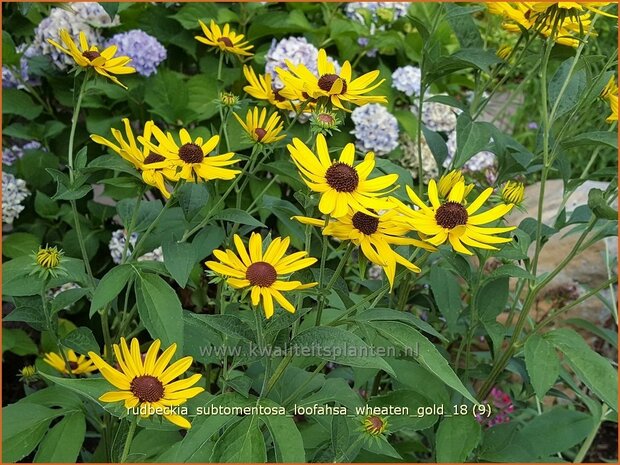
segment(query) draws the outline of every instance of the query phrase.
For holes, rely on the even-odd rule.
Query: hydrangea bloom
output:
[[[59,40],[59,29],[66,29],[72,37],[77,37],[80,32],[84,32],[89,44],[99,45],[102,41],[100,33],[95,28],[116,26],[120,21],[117,16],[112,21],[101,5],[94,2],[79,2],[70,4],[72,11],[61,8],[52,8],[49,16],[41,21],[34,32],[34,39],[32,45],[32,54],[49,56],[55,65],[62,71],[75,63],[70,56],[63,53],[55,47],[48,43],[47,39]]]
[[[349,18],[369,26],[368,21],[375,25],[381,21],[390,23],[407,14],[409,6],[409,2],[352,2],[346,4],[344,11]]]
[[[112,261],[116,264],[120,264],[127,237],[127,232],[123,229],[118,229],[112,233],[112,237],[108,245]],[[152,251],[145,254],[139,257],[137,261],[156,261],[163,262],[164,259],[162,247],[158,247]],[[137,233],[132,233],[129,240],[129,245],[127,255],[130,256],[139,236]]]
[[[29,190],[26,187],[26,183],[24,180],[17,178],[11,174],[3,172],[2,175],[2,222],[5,224],[13,224],[14,220],[18,218],[20,213],[26,208],[21,204],[30,194]]]
[[[317,64],[318,54],[318,49],[312,44],[308,42],[306,38],[302,37],[289,37],[279,41],[273,40],[271,46],[266,55],[266,73],[271,75],[273,79],[273,85],[279,89],[284,86],[277,73],[276,68],[288,69],[285,60],[288,60],[296,65],[302,64],[308,68],[313,74],[318,74]],[[334,64],[338,73],[341,68],[335,59],[328,56],[328,60]]]
[[[417,141],[413,140],[409,135],[405,133],[401,137],[400,143],[403,150],[403,155],[401,162],[402,166],[410,171],[414,179],[417,179],[419,162],[418,157],[418,146]],[[423,182],[427,184],[429,180],[438,176],[438,167],[432,152],[425,139],[422,137],[421,146],[421,152],[423,176]]]
[[[4,65],[2,67],[2,88],[16,88],[20,89],[24,88],[23,82],[30,85],[39,85],[41,81],[29,75],[29,70],[28,59],[36,54],[33,47],[22,44],[15,48],[17,52],[22,54],[20,60],[19,69],[12,69]],[[18,76],[14,73],[19,73],[19,76]]]
[[[45,150],[39,142],[34,140],[22,145],[15,145],[8,147],[3,148],[2,153],[2,163],[5,165],[10,166],[18,159],[22,158],[26,150]]]
[[[355,109],[352,113],[351,118],[356,128],[351,133],[357,138],[356,145],[361,151],[373,151],[378,155],[384,155],[395,149],[398,145],[399,130],[396,118],[387,110],[385,106],[378,104],[366,104]]]
[[[114,35],[104,46],[116,45],[118,48],[117,54],[130,57],[132,59],[131,64],[140,75],[149,76],[155,73],[157,67],[167,56],[167,51],[157,39],[141,30],[135,29],[130,31]]]
[[[421,86],[421,70],[417,67],[409,65],[397,68],[392,75],[392,87],[393,87],[409,96],[419,95]]]
[[[439,102],[429,101],[424,103],[422,111],[422,120],[425,126],[429,129],[436,132],[444,132],[448,133],[456,129],[456,124],[457,116],[460,111],[448,105]],[[413,111],[417,114],[417,109],[414,105]]]

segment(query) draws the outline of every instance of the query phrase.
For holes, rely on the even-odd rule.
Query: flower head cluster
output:
[[[495,387],[490,391],[489,399],[482,403],[492,406],[492,412],[496,412],[492,416],[488,417],[480,415],[476,415],[476,420],[484,426],[488,428],[495,426],[499,424],[510,422],[510,414],[514,412],[514,407],[510,395],[497,387]]]
[[[120,264],[122,260],[124,250],[127,239],[127,232],[123,229],[117,229],[112,233],[112,237],[108,244],[109,251],[113,262],[116,264]],[[163,262],[163,251],[161,246],[137,258],[138,261],[156,261]],[[127,247],[127,256],[130,256],[137,242],[139,235],[135,232],[131,234]]]
[[[319,50],[304,37],[289,37],[277,41],[273,39],[271,46],[265,57],[266,61],[265,68],[266,73],[271,76],[273,84],[276,89],[282,89],[285,85],[280,79],[276,70],[278,68],[287,70],[287,61],[296,65],[303,65],[314,74],[318,74],[317,63]],[[334,58],[328,57],[328,61],[334,64],[336,71],[341,68]]]
[[[382,23],[386,24],[391,23],[404,16],[408,13],[408,9],[410,5],[408,2],[351,2],[346,4],[344,10],[346,15],[351,19],[370,27],[372,25],[376,26]]]
[[[117,46],[117,53],[131,58],[131,63],[138,73],[144,76],[149,76],[156,73],[157,67],[167,56],[167,51],[159,41],[154,37],[139,29],[135,29],[127,32],[117,34],[107,41],[106,47],[113,45]]]
[[[408,65],[406,66],[397,68],[392,74],[392,87],[404,93],[408,96],[415,96],[420,94],[421,82],[421,71],[419,67]]]
[[[2,153],[2,164],[9,166],[13,165],[17,160],[22,158],[27,151],[32,150],[47,150],[37,141],[33,140],[21,145],[15,144],[9,147],[3,148]]]
[[[35,56],[36,52],[34,48],[26,44],[22,44],[16,47],[16,52],[22,54],[19,61],[19,68],[15,69],[5,65],[2,66],[2,88],[16,88],[20,89],[25,88],[25,85],[35,86],[40,84],[40,80],[35,77],[30,75],[29,60],[31,57]]]
[[[26,187],[26,182],[9,173],[3,172],[2,175],[2,222],[5,224],[13,224],[14,220],[18,218],[20,214],[25,208],[21,203],[30,195],[30,191]]]
[[[449,133],[456,129],[457,116],[460,112],[460,111],[450,106],[440,102],[432,101],[425,101],[422,107],[422,121],[427,128],[433,131]],[[417,107],[413,105],[412,110],[417,113]]]
[[[54,64],[59,68],[63,70],[75,63],[71,58],[49,44],[48,39],[56,40],[59,36],[61,30],[67,30],[70,36],[75,37],[83,31],[89,44],[101,44],[102,40],[99,31],[95,28],[116,26],[120,21],[117,16],[112,21],[100,4],[93,2],[78,2],[70,4],[70,8],[52,8],[48,17],[43,19],[34,31],[34,37],[32,45],[32,55],[42,55],[49,56]]]
[[[390,113],[385,106],[378,104],[366,104],[355,109],[350,116],[356,128],[351,133],[357,138],[356,147],[363,151],[373,151],[378,155],[384,155],[395,149],[398,145],[399,131],[397,119]]]
[[[613,16],[599,9],[615,2],[561,2],[557,3],[549,2],[489,2],[486,7],[491,14],[501,15],[504,19],[503,28],[510,32],[521,33],[523,29],[537,33],[544,37],[551,37],[556,43],[572,47],[577,47],[585,34],[593,33],[590,11],[609,16]]]
[[[105,379],[117,389],[104,394],[98,399],[103,402],[123,402],[127,410],[138,408],[141,416],[148,417],[154,412],[163,412],[163,417],[179,427],[187,429],[191,428],[190,422],[171,407],[182,405],[188,400],[203,392],[205,388],[194,386],[201,380],[202,374],[195,374],[183,379],[174,380],[188,371],[193,362],[193,358],[189,356],[181,358],[169,365],[178,347],[174,343],[159,355],[161,340],[155,340],[149,347],[145,355],[142,354],[138,340],[134,337],[128,345],[125,339],[121,337],[120,344],[114,344],[113,349],[116,361],[114,368],[93,351],[88,354],[94,364],[98,368]]]

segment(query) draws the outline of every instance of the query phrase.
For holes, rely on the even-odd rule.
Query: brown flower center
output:
[[[277,280],[277,273],[274,267],[268,263],[260,261],[251,264],[246,271],[246,277],[252,286],[269,287]]]
[[[317,116],[318,121],[329,125],[334,124],[335,120],[333,116],[329,114],[326,113],[322,113]]]
[[[379,218],[368,215],[361,212],[356,212],[352,217],[352,222],[354,227],[361,232],[366,235],[370,235],[376,232],[378,228],[379,222]]]
[[[331,91],[332,88],[336,81],[341,80],[342,82],[342,90],[339,94],[345,94],[347,91],[347,85],[346,81],[335,74],[324,74],[319,78],[318,83],[319,88],[327,92]]]
[[[261,128],[255,128],[254,132],[259,142],[264,138],[267,133],[267,132],[265,129]]]
[[[192,143],[187,143],[180,147],[178,154],[181,159],[186,163],[190,164],[202,162],[204,158],[204,154],[201,147],[196,144]]]
[[[82,54],[82,56],[88,59],[88,60],[92,62],[95,59],[101,56],[99,52],[95,51],[84,51]]]
[[[164,394],[164,387],[161,381],[154,376],[146,375],[141,375],[133,378],[130,385],[131,392],[142,402],[156,402],[163,398]]]
[[[159,154],[152,152],[144,159],[144,164],[147,164],[158,163],[166,160],[167,159],[163,156]]]
[[[228,47],[232,47],[234,46],[231,40],[227,37],[221,37],[217,39],[218,41],[224,43],[224,45]]]
[[[69,361],[68,364],[71,371],[75,371],[78,367],[79,366],[77,362],[71,361]]]
[[[279,90],[274,87],[272,87],[272,90],[274,95],[274,99],[279,102],[282,102],[286,100],[280,93]]]
[[[325,175],[328,185],[339,192],[351,192],[355,191],[359,183],[359,176],[356,170],[352,167],[345,163],[340,162],[336,162],[328,168]]]
[[[371,416],[367,418],[370,428],[373,432],[380,432],[384,425],[383,421],[380,417],[376,416]]]
[[[435,219],[438,225],[442,226],[443,228],[452,229],[458,226],[467,224],[468,214],[464,206],[457,202],[449,201],[440,206],[435,213]]]

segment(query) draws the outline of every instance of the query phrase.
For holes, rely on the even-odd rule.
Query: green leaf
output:
[[[439,425],[436,436],[436,459],[438,463],[445,463],[454,462],[458,463],[465,462],[469,455],[481,440],[481,426],[472,415],[458,415],[443,419]]]
[[[59,205],[48,196],[41,191],[37,191],[35,197],[35,202],[34,204],[35,212],[40,216],[47,219],[56,219],[60,210]]]
[[[111,21],[114,21],[114,19],[119,9],[119,3],[117,2],[98,2],[108,15]]]
[[[13,40],[11,36],[7,31],[2,31],[2,59],[3,65],[6,65],[18,67],[20,66],[20,59],[18,54]]]
[[[509,277],[525,279],[531,280],[535,278],[533,275],[522,268],[517,266],[513,264],[507,264],[501,266],[493,271],[489,277],[495,278],[504,277]]]
[[[611,147],[615,150],[618,150],[618,137],[617,132],[603,131],[594,131],[576,135],[576,136],[569,138],[562,142],[562,146],[569,148],[584,146],[591,147],[594,145],[605,145]]]
[[[230,222],[234,223],[243,224],[256,227],[267,228],[267,226],[246,212],[242,210],[234,208],[230,208],[220,212],[213,216],[213,220],[221,220]]]
[[[557,407],[536,417],[524,426],[519,435],[531,444],[531,451],[538,457],[544,457],[564,451],[582,442],[593,428],[594,423],[592,417],[585,413],[567,409],[562,407]]]
[[[440,266],[431,266],[430,278],[431,286],[435,300],[439,309],[446,320],[450,332],[456,332],[457,321],[462,310],[461,299],[460,293],[461,289],[454,275]]]
[[[236,424],[229,427],[216,443],[211,457],[210,462],[231,463],[237,463],[244,462],[249,463],[266,462],[266,450],[263,435],[257,424],[257,417],[253,416],[249,416],[244,418]]]
[[[456,4],[446,3],[445,6],[447,13],[446,18],[450,24],[462,48],[478,48],[483,49],[484,43],[482,39],[478,28],[473,19],[472,13],[476,11],[480,11],[479,7],[457,6]]]
[[[48,323],[41,305],[40,302],[36,302],[37,298],[35,296],[35,303],[21,304],[14,309],[10,314],[4,317],[4,321],[22,322],[26,323],[33,328],[39,331],[42,331],[48,329]]]
[[[24,330],[20,329],[11,329],[3,327],[2,330],[2,352],[9,351],[17,355],[22,356],[36,354],[38,354],[38,347]]]
[[[534,334],[527,339],[524,347],[525,359],[527,371],[529,375],[531,383],[539,399],[542,400],[545,395],[551,387],[555,384],[560,372],[560,362],[553,346],[544,338],[537,334]]]
[[[279,463],[306,463],[305,451],[302,436],[298,429],[294,420],[290,417],[275,415],[264,415],[259,417],[265,424],[271,436],[275,451],[275,461]],[[260,404],[277,408],[277,404],[267,399],[263,399]]]
[[[51,421],[65,412],[58,409],[54,410],[37,404],[25,403],[16,403],[2,408],[2,461],[5,463],[19,461],[32,452],[39,443],[45,434]]]
[[[43,440],[42,440],[34,459],[34,463],[75,463],[78,457],[84,440],[86,429],[86,421],[83,413],[79,411],[66,416],[52,428],[48,432]]]
[[[416,354],[416,360],[428,370],[466,398],[475,404],[478,403],[465,387],[450,366],[448,362],[428,339],[411,327],[399,322],[378,321],[368,323],[368,325],[376,330],[382,335],[402,347]]]
[[[164,348],[176,343],[178,347],[177,354],[183,354],[183,311],[178,297],[169,284],[157,275],[146,273],[140,273],[136,283],[136,295],[139,314],[142,322],[153,339],[160,339]]]
[[[290,34],[314,31],[315,27],[309,23],[302,11],[298,10],[293,10],[289,12],[276,12],[272,11],[255,17],[252,21],[246,36],[251,37],[255,40],[265,36],[275,36],[281,34]]]
[[[488,123],[478,122],[473,121],[467,113],[461,113],[457,118],[457,154],[454,163],[454,168],[461,168],[468,160],[488,146],[491,139],[491,130]]]
[[[116,298],[129,281],[133,274],[133,269],[130,265],[124,264],[126,265],[119,265],[111,269],[99,282],[94,292],[91,304],[89,315],[91,318],[99,310]]]
[[[588,193],[588,206],[597,218],[605,219],[610,220],[617,220],[618,216],[618,211],[611,206],[610,207],[609,203],[605,200],[603,192],[599,189],[593,188]]]
[[[355,321],[364,321],[383,320],[400,321],[404,323],[410,324],[420,329],[425,332],[434,336],[442,340],[447,341],[447,339],[437,331],[428,323],[411,313],[385,308],[374,308],[369,310],[361,312],[355,316]]]
[[[207,205],[210,197],[209,192],[205,183],[185,183],[178,192],[178,199],[186,220],[190,221],[201,209]]]
[[[548,98],[550,108],[556,107],[555,120],[565,114],[577,105],[587,86],[587,78],[585,68],[579,69],[579,66],[573,69],[573,61],[577,59],[576,57],[570,57],[562,63],[548,84]]]
[[[215,315],[197,314],[190,312],[185,312],[185,315],[192,320],[201,322],[214,329],[224,335],[237,339],[242,339],[248,341],[254,341],[253,333],[247,323],[236,316],[232,315]]]
[[[617,373],[608,360],[592,350],[579,334],[569,329],[558,329],[548,333],[544,336],[559,350],[565,355],[565,359],[575,373],[588,387],[592,391],[608,405],[617,412],[617,406],[618,389],[617,382]]]
[[[162,246],[163,254],[165,258],[164,265],[174,280],[183,288],[186,286],[190,274],[198,259],[195,253],[196,251],[194,245],[186,242],[178,242],[173,240],[164,242]]]
[[[158,200],[153,201],[141,201],[132,231],[140,233],[146,230],[150,224],[152,224],[155,219],[161,211],[163,207],[162,203]],[[117,209],[123,225],[127,228],[129,228],[135,211],[136,200],[130,198],[128,199],[124,199],[118,202]]]
[[[237,22],[238,20],[236,13],[229,9],[212,3],[204,3],[190,3],[184,4],[172,18],[179,22],[185,29],[197,31],[201,29],[197,20],[201,20],[208,25],[212,19],[219,24],[230,22]]]
[[[446,143],[442,136],[436,132],[429,129],[424,125],[422,125],[422,130],[424,138],[432,153],[438,166],[443,166],[443,162],[445,161],[449,154]],[[417,148],[416,151],[417,154]]]
[[[52,314],[56,313],[71,306],[80,299],[89,293],[89,289],[85,288],[74,288],[62,292],[55,297],[51,303],[51,308]]]
[[[26,92],[21,90],[10,88],[2,88],[2,113],[5,114],[20,116],[28,120],[33,120],[42,113],[42,109],[41,105],[36,104]]]
[[[91,329],[84,327],[79,327],[71,332],[60,341],[64,346],[74,350],[75,351],[80,354],[88,354],[89,350],[99,354],[100,349],[99,345]]]
[[[18,171],[23,179],[27,179],[29,185],[37,189],[42,189],[49,185],[53,181],[53,177],[44,173],[49,169],[56,169],[59,165],[59,158],[50,153],[40,150],[34,150],[30,151],[26,151],[23,157],[17,161]]]
[[[15,232],[6,236],[2,242],[2,254],[10,258],[14,258],[26,255],[30,255],[34,252],[36,252],[41,244],[40,240],[35,236],[33,234],[20,232]]]
[[[509,296],[508,277],[501,277],[487,282],[478,292],[475,304],[479,315],[482,320],[490,321],[494,321],[497,316],[505,309]]]
[[[187,86],[184,80],[184,75],[164,68],[158,71],[157,75],[151,77],[147,82],[144,98],[145,102],[151,107],[153,112],[160,116],[169,124],[180,124],[192,120],[195,115],[188,109],[189,101],[189,95]]]
[[[383,358],[372,355],[372,350],[360,337],[350,332],[343,329],[332,327],[314,327],[300,333],[291,342],[291,347],[296,347],[302,354],[304,350],[310,351],[312,356],[318,357],[324,360],[330,361],[345,365],[363,368],[374,368],[383,370],[390,374],[394,374],[392,368]],[[358,352],[357,354],[347,355],[352,351]],[[370,354],[368,355],[360,356],[360,354]]]
[[[388,418],[388,429],[391,431],[398,431],[405,430],[409,432],[414,431],[423,430],[429,428],[437,422],[439,418],[437,415],[426,415],[416,416],[419,407],[432,405],[436,400],[423,395],[416,391],[399,389],[382,396],[372,397],[367,404],[371,407],[399,407],[409,409],[409,415],[395,415]],[[364,410],[358,409],[359,413]]]
[[[200,74],[188,78],[187,87],[189,98],[188,108],[196,115],[195,120],[202,121],[209,119],[218,112],[218,107],[215,101],[218,97],[218,87],[213,85],[213,77]]]

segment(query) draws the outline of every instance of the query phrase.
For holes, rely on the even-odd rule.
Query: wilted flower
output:
[[[132,58],[131,64],[140,75],[149,76],[155,73],[157,67],[167,56],[167,51],[159,41],[154,37],[139,29],[135,29],[127,32],[120,33],[115,35],[106,43],[106,47],[115,44],[118,48],[117,53]]]
[[[2,222],[6,224],[12,224],[14,221],[25,208],[21,203],[30,195],[30,191],[26,188],[26,182],[23,180],[16,177],[9,173],[3,172],[2,175]]]
[[[392,86],[398,90],[403,92],[408,96],[420,95],[421,81],[421,70],[417,67],[408,65],[406,66],[397,68],[392,74]]]
[[[22,158],[27,150],[40,150],[47,151],[38,141],[33,140],[22,145],[15,144],[10,147],[3,148],[2,153],[2,163],[8,166],[11,166],[17,160]]]
[[[395,149],[398,145],[399,130],[397,119],[389,112],[385,106],[378,104],[367,104],[355,109],[352,113],[351,118],[356,128],[351,132],[357,139],[356,144],[357,148],[363,151],[373,151],[378,155],[384,155]]]

